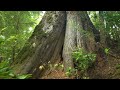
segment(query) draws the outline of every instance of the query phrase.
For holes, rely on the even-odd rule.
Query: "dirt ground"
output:
[[[98,55],[98,58],[93,67],[88,70],[88,72],[90,79],[120,79],[120,59],[118,59],[109,55],[108,54],[107,60],[105,60],[101,57]]]
[[[93,66],[88,69],[87,73],[89,77],[89,79],[120,79],[120,59],[118,59],[109,55],[107,56],[107,60],[106,60],[102,57],[99,55],[97,55],[97,59]],[[51,71],[50,69],[49,72],[48,72],[41,78],[39,79],[72,79],[74,78],[67,77],[64,72],[63,67],[60,66],[64,64],[62,62],[58,64],[55,64],[58,66],[54,66],[53,64]]]
[[[50,65],[49,70],[48,69],[45,73],[40,79],[68,79],[68,77],[66,77],[63,69],[63,63],[62,62],[58,62],[58,63]]]

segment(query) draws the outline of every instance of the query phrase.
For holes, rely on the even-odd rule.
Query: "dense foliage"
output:
[[[93,62],[94,62],[96,58],[96,54],[88,53],[87,53],[82,49],[80,48],[73,52],[73,56],[72,54],[74,61],[75,65],[75,69],[76,68],[81,71],[84,71],[88,69],[89,67],[90,66],[91,66]]]
[[[0,79],[27,79],[32,77],[32,75],[31,74],[27,74],[23,75],[15,74],[13,72],[12,67],[10,67],[10,65],[9,61],[5,60],[7,61],[2,61],[0,64]]]
[[[1,21],[0,28],[0,55],[1,59],[6,60],[10,60],[10,62],[13,62],[14,61],[16,56],[22,48],[24,45],[25,41],[29,38],[33,31],[35,26],[37,25],[41,18],[42,14],[42,12],[38,11],[0,11],[0,23]]]
[[[120,51],[120,39],[119,41],[120,37],[120,11],[89,11],[88,13],[90,17],[91,21],[92,21],[96,28],[102,32],[104,32],[104,34],[106,38],[106,45],[107,43],[109,47],[115,49],[119,49]]]
[[[0,78],[3,79],[3,78],[6,79],[6,78],[13,79],[25,79],[31,77],[31,75],[27,74],[29,75],[15,75],[13,72],[11,67],[10,66],[11,63],[15,61],[15,58],[22,48],[27,40],[29,38],[33,31],[35,27],[40,21],[43,15],[43,12],[41,11],[0,11],[0,23],[1,21],[0,28]]]

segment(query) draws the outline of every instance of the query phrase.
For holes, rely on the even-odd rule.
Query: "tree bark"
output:
[[[95,51],[95,46],[97,41],[98,42],[100,40],[99,31],[96,30],[94,26],[90,20],[89,16],[88,16],[87,12],[83,11],[68,11],[67,14],[67,21],[66,28],[65,37],[63,50],[63,54],[64,66],[65,72],[67,72],[68,68],[72,68],[73,69],[74,67],[72,55],[72,52],[77,48],[83,48],[85,51],[90,52],[91,52],[91,53]],[[96,43],[95,41],[96,39]]]
[[[76,25],[76,12],[74,11],[68,11],[67,14],[67,22],[66,27],[65,38],[63,50],[63,54],[64,66],[65,72],[67,72],[67,69],[70,68],[74,68],[74,66],[72,58],[72,53],[74,49],[75,51],[76,45],[77,41],[76,43],[76,37],[77,31],[75,27]]]
[[[21,51],[17,57],[15,62],[12,64],[14,67],[15,73],[24,74],[29,74],[27,73],[33,74],[33,77],[38,78],[42,72],[44,71],[38,68],[42,65],[44,66],[48,65],[48,62],[54,62],[59,59],[63,58],[64,64],[65,69],[64,67],[65,73],[69,67],[74,68],[74,65],[72,57],[72,52],[77,48],[83,48],[85,51],[90,52],[94,52],[95,50],[95,45],[100,39],[99,33],[95,28],[91,21],[90,20],[88,15],[87,12],[83,11],[66,11],[68,12],[62,11],[50,11],[46,12],[41,22],[36,27],[32,35],[27,42],[24,47]]]
[[[24,74],[30,73],[33,74],[33,77],[38,77],[38,74],[42,73],[41,72],[38,66],[45,65],[50,61],[52,62],[60,56],[63,44],[64,38],[66,15],[65,11],[47,11],[40,23],[36,27],[32,35],[27,42],[24,47],[21,51],[17,57],[15,62],[13,64],[15,73]],[[38,73],[36,72],[40,72]]]

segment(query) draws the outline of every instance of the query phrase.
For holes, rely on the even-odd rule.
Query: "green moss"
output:
[[[38,40],[39,39],[43,37],[46,37],[47,35],[43,30],[44,25],[41,21],[40,25],[36,28],[36,31],[35,31],[33,36],[36,36]]]
[[[41,22],[38,28],[38,29],[42,30],[42,29],[44,26],[45,25]]]
[[[47,19],[47,23],[50,23],[48,24],[52,23],[53,19],[51,16],[48,16]]]
[[[43,38],[47,37],[47,33],[43,32],[45,31],[41,31],[37,33],[36,34],[37,39],[41,40],[39,39]]]
[[[56,15],[55,13],[55,17],[58,17],[57,13]]]

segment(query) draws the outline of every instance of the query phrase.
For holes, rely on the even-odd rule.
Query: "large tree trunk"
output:
[[[15,72],[15,73],[24,74],[30,73],[34,75],[32,76],[38,78],[41,73],[42,75],[42,70],[39,69],[39,66],[43,65],[46,66],[50,60],[50,62],[54,62],[57,60],[61,59],[63,55],[64,67],[65,67],[64,70],[67,71],[67,68],[72,67],[70,68],[74,68],[74,66],[72,56],[72,52],[77,48],[82,48],[88,52],[94,52],[95,50],[95,44],[100,41],[99,32],[97,31],[92,23],[89,18],[87,12],[83,11],[66,11],[68,12],[62,11],[48,11],[44,16],[41,22],[36,27],[32,35],[25,45],[24,47],[17,57],[15,62],[12,65],[14,66]]]
[[[88,15],[87,12],[81,11],[82,12],[78,11],[68,11],[67,14],[67,20],[66,29],[65,38],[63,50],[63,56],[65,73],[68,69],[69,68],[74,68],[73,60],[72,56],[72,52],[77,48],[83,48],[85,51],[90,52],[94,52],[95,50],[95,46],[97,41],[98,42],[100,40],[99,33],[100,32],[96,30],[94,26],[90,20]],[[96,39],[96,42],[95,41]]]
[[[16,73],[25,74],[29,73],[33,74],[33,77],[38,77],[38,76],[41,72],[39,68],[39,66],[43,65],[45,66],[49,61],[53,62],[55,60],[60,58],[62,48],[64,40],[64,38],[66,15],[65,11],[50,11],[46,12],[41,22],[36,27],[32,35],[27,42],[22,50],[17,57],[15,62],[13,64],[15,72]]]
[[[66,27],[65,38],[63,50],[63,54],[64,66],[65,71],[67,71],[68,68],[74,68],[74,66],[72,58],[72,53],[74,49],[75,51],[76,46],[76,42],[77,44],[76,39],[77,32],[76,27],[76,20],[77,22],[76,16],[76,12],[74,11],[68,11],[67,14],[67,22]]]

